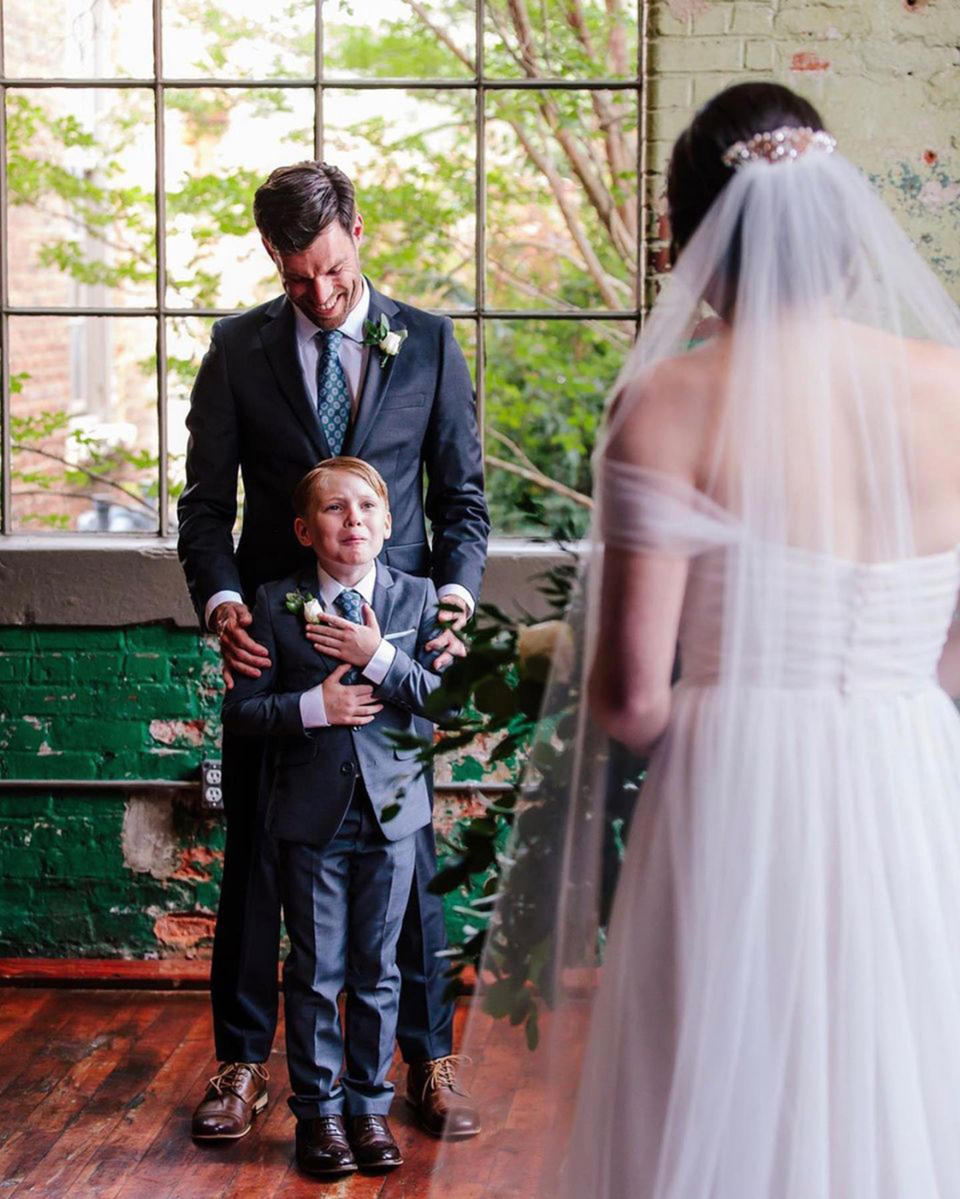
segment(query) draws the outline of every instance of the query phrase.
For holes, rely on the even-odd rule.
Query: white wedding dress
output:
[[[635,469],[628,493],[608,483],[605,519],[614,536],[638,544],[650,538],[691,555],[680,629],[682,675],[674,690],[669,726],[653,752],[623,863],[560,1193],[564,1199],[952,1199],[960,1194],[960,721],[935,669],[958,601],[960,550],[886,562],[858,563],[816,552],[752,544],[734,519],[700,493]],[[769,679],[767,662],[744,651],[735,695],[720,682],[722,596],[738,554],[759,560],[765,588],[779,578],[776,620],[785,651]]]

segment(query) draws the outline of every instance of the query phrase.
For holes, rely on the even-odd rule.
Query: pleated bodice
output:
[[[692,558],[680,626],[682,678],[689,683],[708,685],[723,680],[725,662],[735,661],[738,682],[785,688],[821,688],[847,693],[864,690],[908,691],[934,683],[937,664],[956,608],[960,577],[960,550],[881,563],[859,563],[792,548],[750,552],[777,554],[775,569],[765,560],[757,572],[762,592],[755,597],[757,617],[750,636],[741,647],[724,647],[721,633],[725,590],[730,584],[749,588],[751,564],[738,543],[717,546]]]

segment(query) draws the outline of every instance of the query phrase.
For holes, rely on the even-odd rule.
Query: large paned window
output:
[[[152,0],[1,0],[0,350],[2,354],[2,533],[105,532],[170,536],[182,481],[189,391],[214,319],[277,295],[279,282],[251,221],[252,192],[274,166],[315,157],[335,163],[353,177],[366,224],[361,263],[376,286],[400,299],[450,315],[474,374],[487,452],[489,496],[496,532],[523,535],[533,528],[524,497],[536,495],[549,514],[586,522],[592,448],[604,397],[635,335],[640,315],[645,222],[642,206],[642,0]]]

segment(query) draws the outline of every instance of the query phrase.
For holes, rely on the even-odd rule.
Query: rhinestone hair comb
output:
[[[750,162],[763,160],[772,163],[795,160],[812,150],[833,153],[837,143],[835,137],[823,130],[814,130],[808,127],[781,127],[774,130],[761,132],[744,141],[735,142],[722,154],[722,162],[734,170]]]

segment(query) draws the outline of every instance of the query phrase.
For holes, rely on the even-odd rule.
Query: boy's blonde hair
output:
[[[315,503],[320,488],[334,473],[350,473],[362,479],[378,496],[383,502],[386,509],[390,510],[388,489],[383,477],[372,465],[356,457],[340,456],[324,460],[309,471],[298,483],[293,494],[293,504],[296,514],[302,518],[306,517]]]

